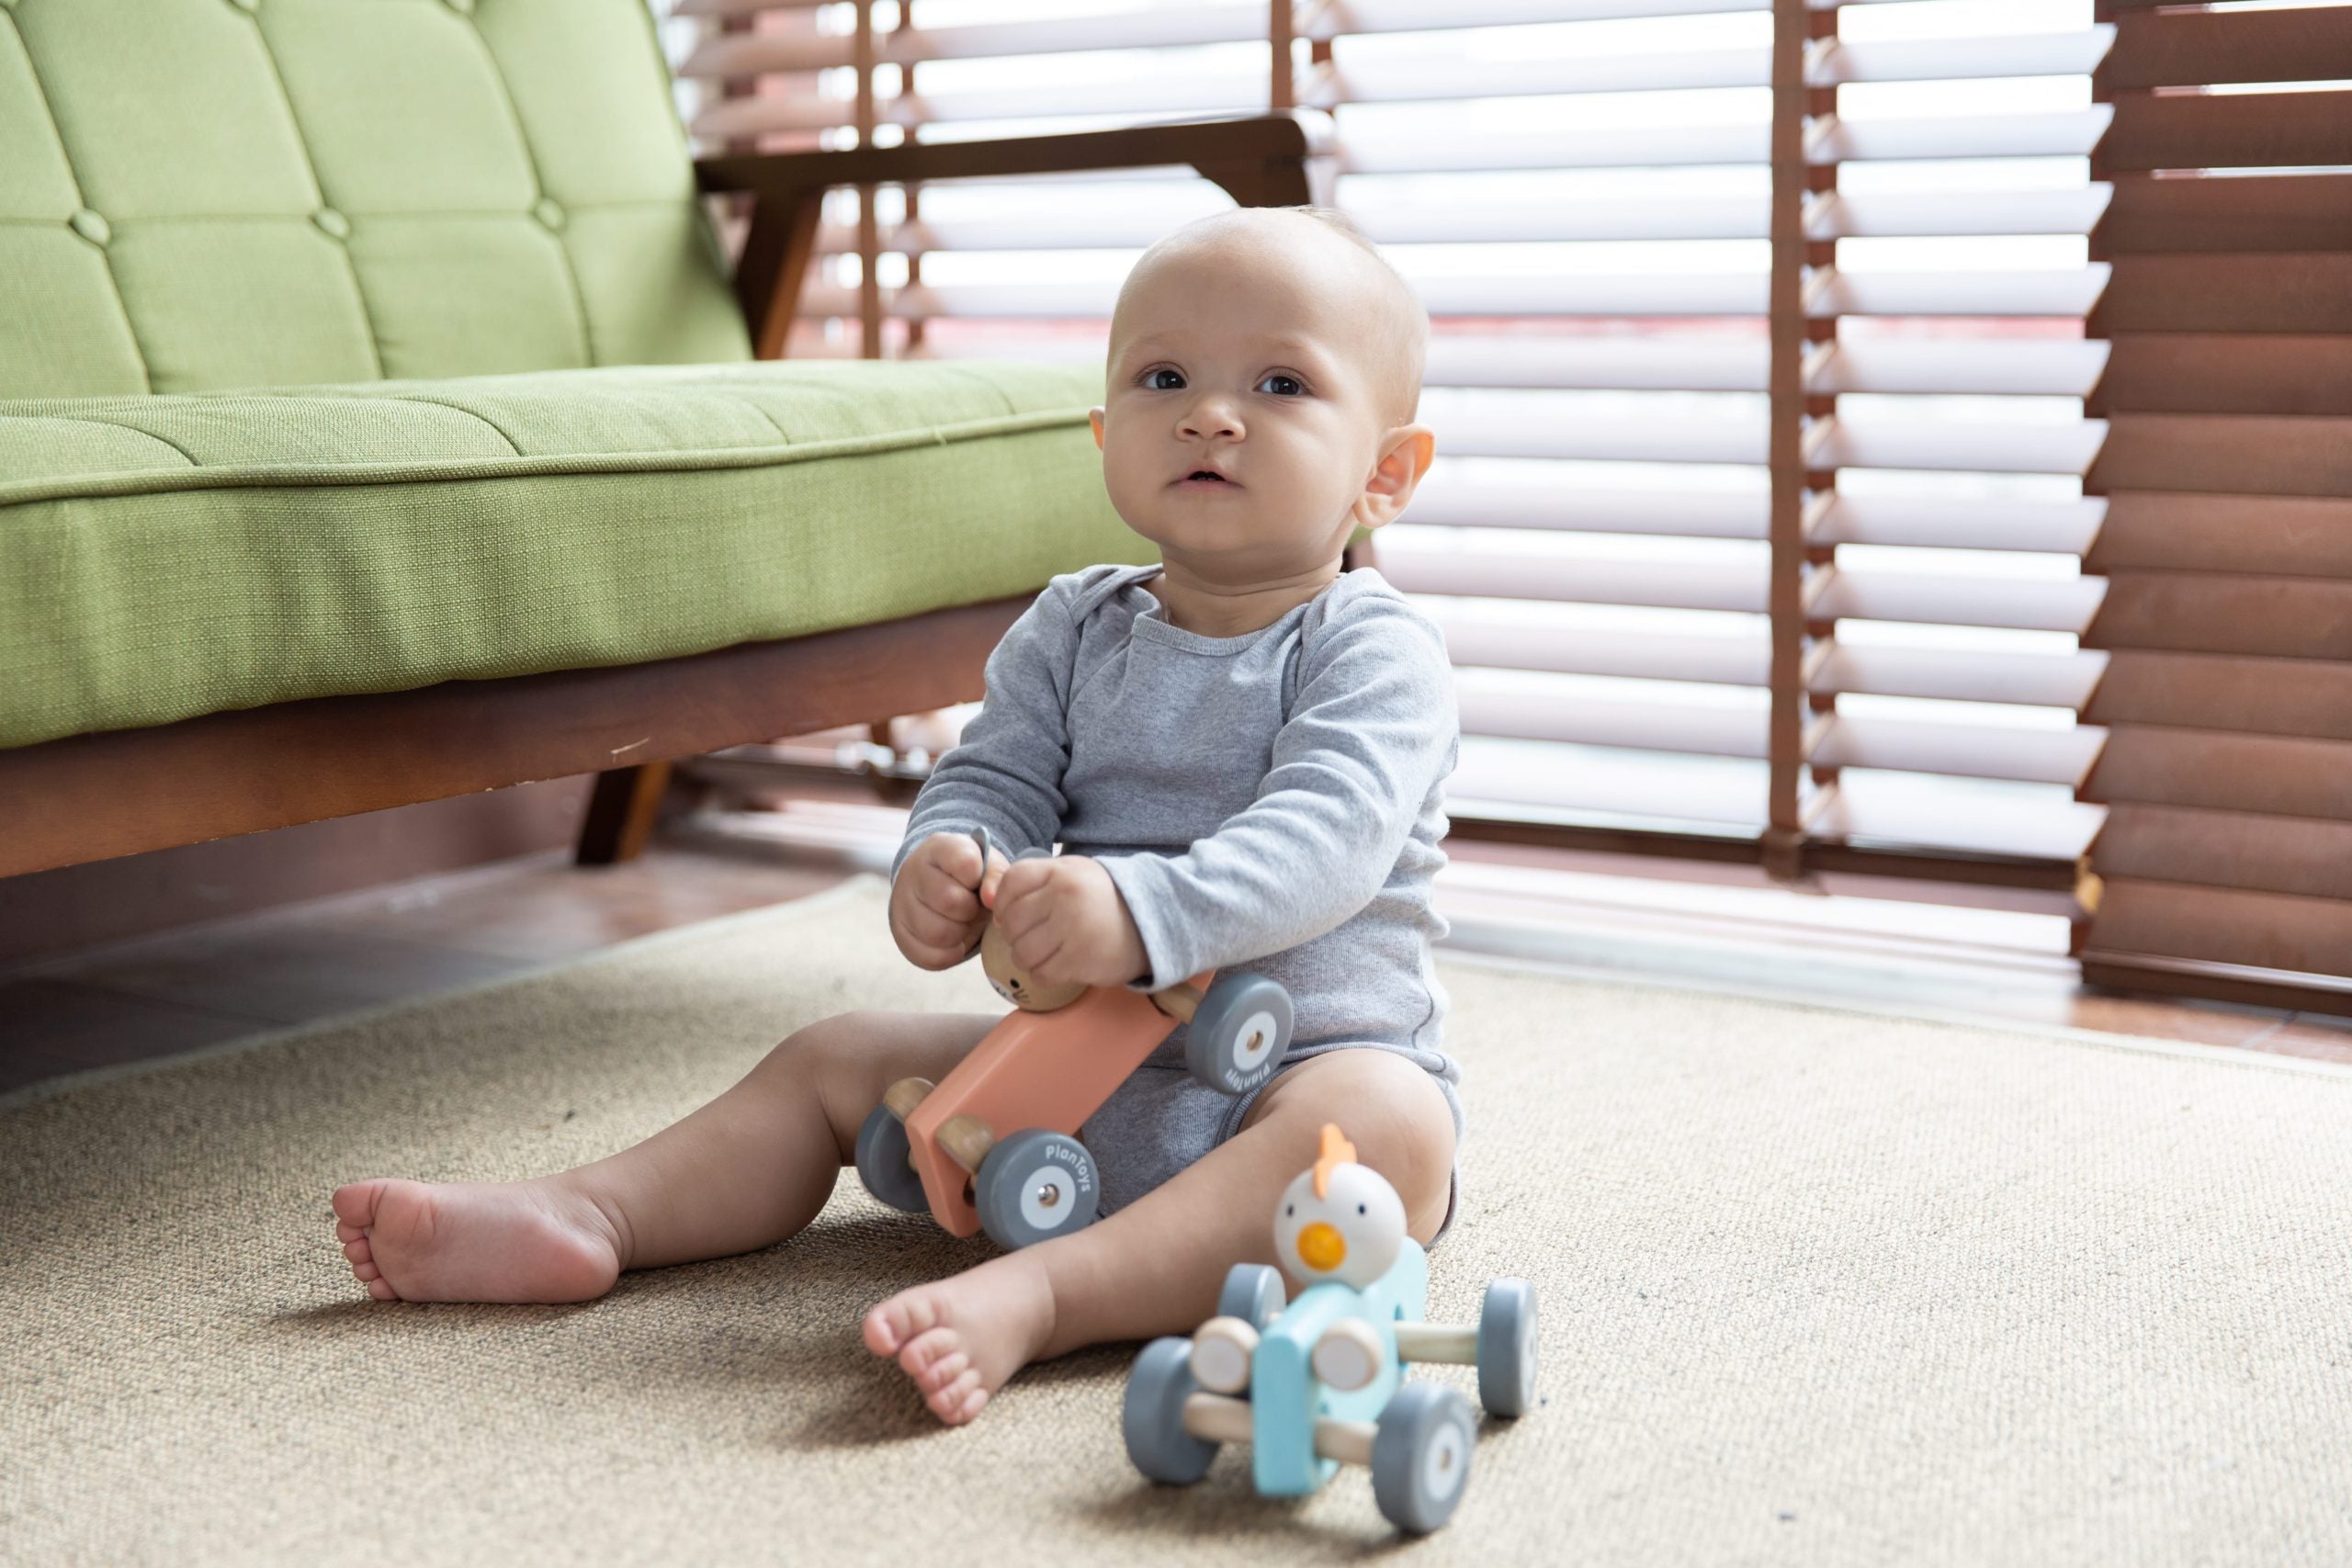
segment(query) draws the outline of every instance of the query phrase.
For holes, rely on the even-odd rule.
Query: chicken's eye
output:
[[[1359,1203],[1359,1214],[1366,1214],[1368,1212],[1366,1204]]]
[[[1285,1217],[1290,1217],[1295,1215],[1295,1204],[1291,1204],[1285,1206]]]

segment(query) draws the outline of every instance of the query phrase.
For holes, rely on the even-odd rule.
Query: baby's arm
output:
[[[1239,964],[1299,944],[1339,926],[1363,908],[1385,882],[1432,784],[1453,765],[1459,741],[1452,667],[1439,632],[1398,599],[1368,594],[1340,608],[1303,662],[1293,714],[1275,739],[1272,763],[1251,805],[1178,857],[1144,854],[1100,858],[1134,920],[1152,968],[1136,988],[1161,988],[1205,969]]]
[[[985,668],[985,701],[956,745],[940,759],[920,793],[891,868],[890,924],[894,939],[908,960],[926,969],[948,968],[968,958],[989,917],[981,904],[991,867],[1001,874],[1009,855],[1031,847],[1049,847],[1057,835],[1066,803],[1060,787],[1069,755],[1066,686],[1073,662],[1076,628],[1062,594],[1069,582],[1058,578],[1025,610],[992,651]],[[995,847],[985,862],[971,832],[985,828]]]
[[[1057,838],[1067,804],[1061,787],[1069,750],[1066,715],[1077,630],[1066,604],[1067,581],[1057,579],[1022,615],[992,650],[986,666],[983,709],[967,723],[958,744],[940,758],[920,791],[890,873],[894,882],[914,847],[936,832],[966,833],[984,826],[995,846],[1010,857],[1027,848],[1050,848]]]

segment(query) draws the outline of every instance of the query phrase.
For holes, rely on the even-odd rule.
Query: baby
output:
[[[1249,1099],[1226,1100],[1185,1074],[1180,1029],[1081,1130],[1103,1184],[1100,1223],[889,1297],[865,1316],[865,1344],[899,1364],[943,1421],[964,1423],[1023,1365],[1089,1345],[1190,1330],[1209,1315],[1230,1264],[1272,1261],[1270,1207],[1336,1122],[1403,1197],[1412,1235],[1431,1243],[1452,1218],[1458,1069],[1439,1045],[1447,1000],[1430,968],[1443,784],[1458,750],[1452,672],[1441,633],[1371,570],[1340,571],[1348,539],[1400,513],[1432,458],[1432,434],[1415,421],[1428,322],[1408,286],[1343,218],[1312,209],[1252,209],[1197,222],[1148,250],[1125,283],[1112,321],[1107,400],[1091,416],[1111,499],[1125,524],[1160,547],[1159,567],[1098,567],[1055,579],[990,654],[983,708],[922,789],[893,871],[888,923],[901,953],[928,970],[965,962],[991,912],[1035,981],[1160,989],[1208,968],[1244,967],[1282,981],[1295,1000],[1295,1038],[1275,1077]],[[765,1248],[805,1228],[826,1203],[867,1114],[897,1078],[943,1078],[1002,1015],[859,1011],[798,1030],[720,1098],[629,1150],[557,1176],[503,1184],[353,1183],[333,1194],[339,1239],[356,1276],[378,1299],[552,1303],[601,1296],[622,1272]],[[1056,857],[983,861],[974,828],[1012,852],[1064,844]]]

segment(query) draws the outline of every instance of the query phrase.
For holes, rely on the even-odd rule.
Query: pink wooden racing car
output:
[[[1009,942],[991,920],[979,943],[983,966],[993,987],[1016,1008],[938,1085],[912,1077],[893,1084],[862,1126],[854,1155],[860,1179],[876,1199],[910,1213],[928,1209],[942,1227],[958,1237],[982,1230],[1003,1247],[1015,1248],[1080,1229],[1096,1218],[1101,1185],[1093,1157],[1076,1136],[1079,1127],[1180,1023],[1190,1024],[1185,1060],[1193,1077],[1228,1096],[1248,1093],[1271,1077],[1290,1041],[1294,1015],[1288,993],[1271,978],[1240,972],[1206,972],[1149,996],[1124,987],[1041,987],[1013,961]],[[976,833],[986,866],[989,843],[982,829]]]

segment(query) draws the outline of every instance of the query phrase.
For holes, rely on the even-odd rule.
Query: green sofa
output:
[[[0,0],[0,875],[586,770],[622,783],[617,807],[643,817],[641,763],[977,696],[987,647],[1048,576],[1097,560],[1153,558],[1108,507],[1085,420],[1100,371],[1011,364],[753,362],[745,314],[774,353],[808,254],[818,196],[842,181],[985,170],[973,149],[863,149],[839,175],[821,154],[728,158],[729,185],[757,196],[750,252],[764,271],[731,284],[708,224],[644,0]],[[1081,139],[1035,139],[1007,169],[1170,160],[1164,146],[1051,151]]]

